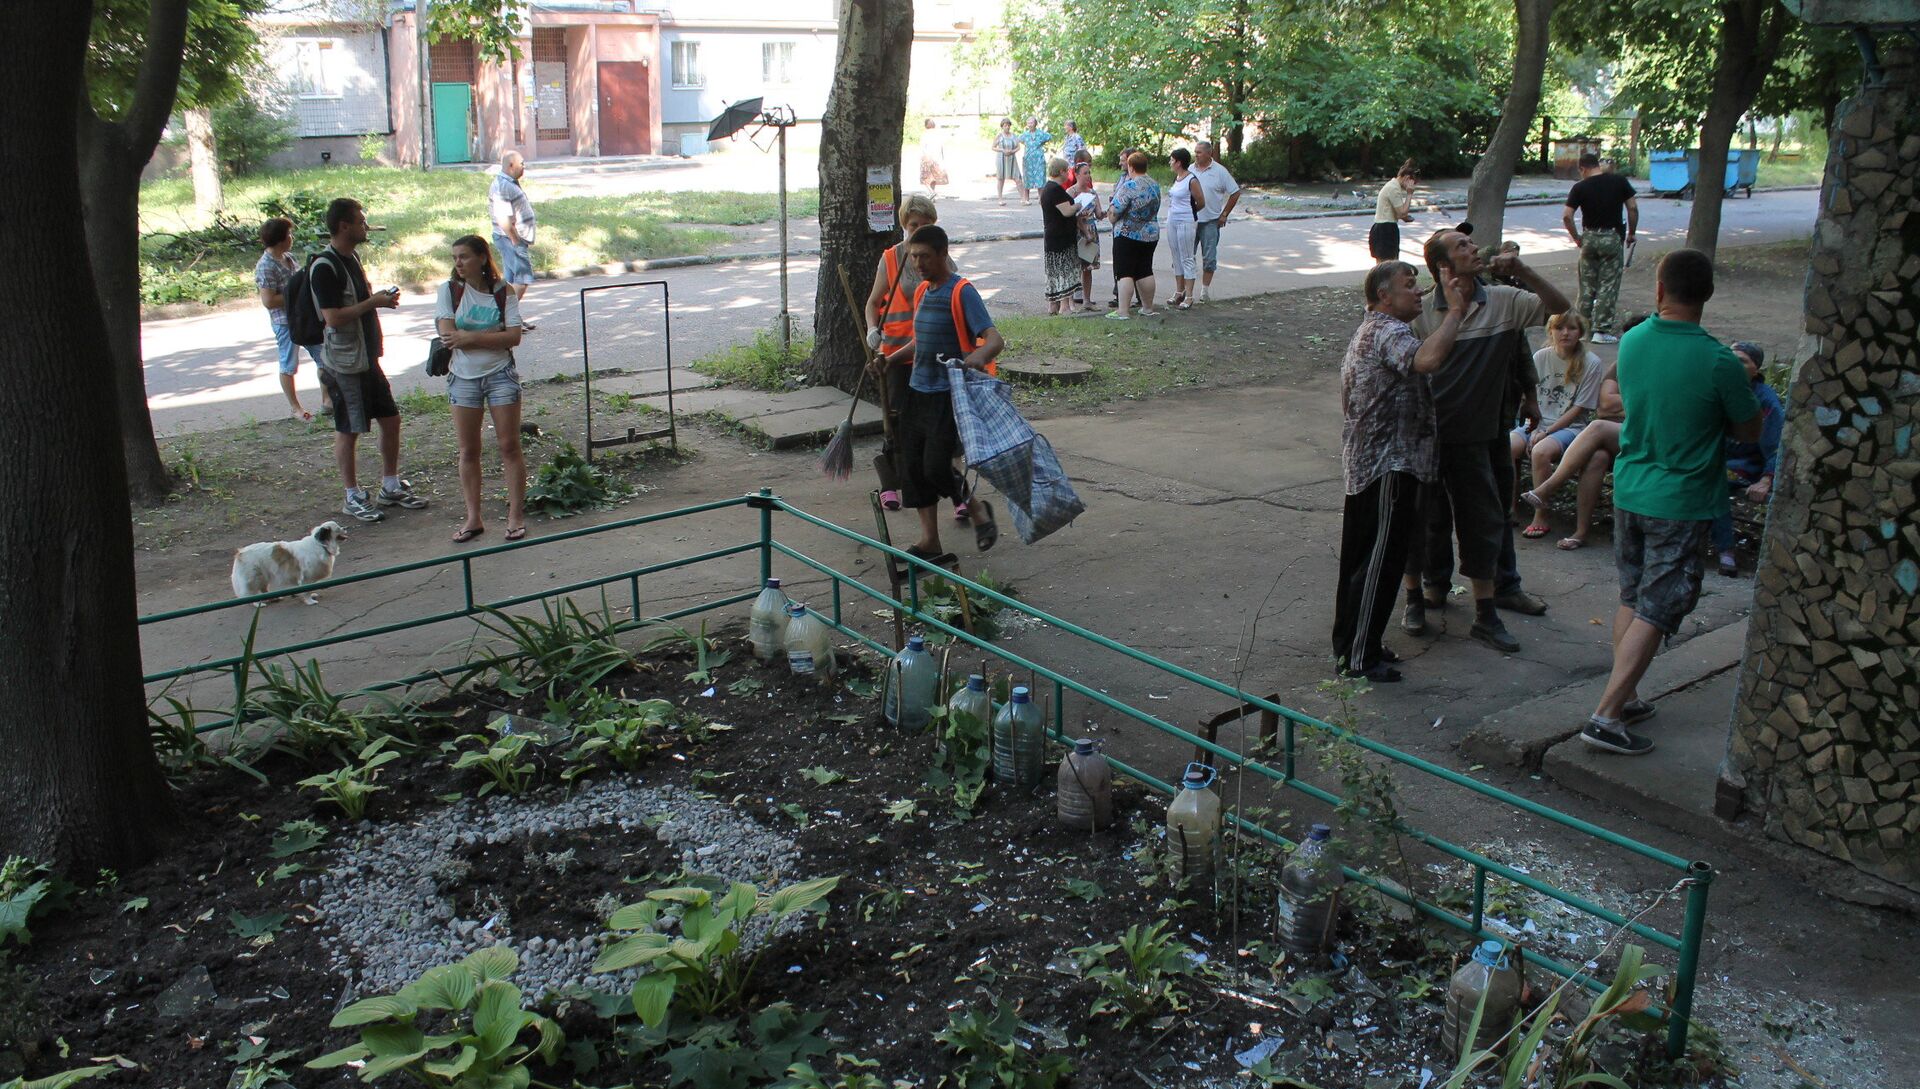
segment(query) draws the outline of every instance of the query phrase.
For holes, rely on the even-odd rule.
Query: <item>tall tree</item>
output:
[[[74,106],[83,84],[90,7],[74,0],[12,0],[0,9],[0,94],[12,109],[0,130],[0,159],[23,166],[0,173],[0,200],[14,219],[0,237],[0,260],[9,270],[13,311],[9,335],[0,340],[0,488],[8,498],[0,512],[0,706],[0,852],[50,860],[73,872],[125,866],[149,855],[172,813],[167,787],[146,734],[125,467],[118,450],[93,438],[119,424],[113,354],[101,324],[86,242]],[[150,38],[156,51],[171,43],[177,64],[181,36],[155,32]]]
[[[1486,152],[1474,166],[1468,197],[1468,218],[1476,227],[1476,238],[1484,237],[1488,246],[1496,245],[1502,236],[1507,194],[1532,121],[1539,108],[1554,0],[1514,0],[1516,24],[1512,78],[1499,121]]]
[[[1702,176],[1697,181],[1687,232],[1687,245],[1713,256],[1716,251],[1724,197],[1721,179],[1734,132],[1759,93],[1779,53],[1784,36],[1795,21],[1779,0],[1727,0],[1719,5],[1720,33],[1710,96],[1701,128],[1699,167]]]
[[[171,488],[171,476],[159,452],[150,417],[140,343],[138,194],[140,175],[157,146],[178,97],[196,105],[212,105],[240,92],[239,76],[258,43],[247,19],[265,0],[101,0],[93,10],[85,80],[72,86],[78,110],[61,111],[79,121],[80,192],[85,211],[86,242],[103,324],[115,366],[114,398],[119,407],[120,432],[131,498],[148,505],[162,501]]]
[[[857,292],[870,283],[883,250],[899,239],[897,225],[883,231],[871,230],[868,214],[868,168],[884,169],[896,196],[902,192],[900,166],[914,13],[910,0],[841,0],[838,23],[838,46],[833,83],[822,119],[818,180],[821,252],[815,296],[814,351],[806,368],[813,382],[853,390],[866,355],[861,314],[850,311],[839,277],[843,270]]]

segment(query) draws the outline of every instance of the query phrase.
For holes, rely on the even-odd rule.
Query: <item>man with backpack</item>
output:
[[[296,335],[304,331],[297,326],[319,318],[320,379],[335,408],[335,456],[345,490],[343,512],[365,523],[383,520],[382,506],[418,509],[428,506],[399,475],[400,419],[390,385],[379,364],[384,342],[376,310],[398,306],[398,288],[372,292],[356,251],[369,237],[363,206],[348,197],[331,201],[325,214],[330,245],[311,260],[305,271],[305,297],[291,301],[290,314]],[[380,489],[372,495],[359,486],[356,460],[358,436],[378,424],[383,475]],[[301,285],[290,280],[290,293]]]

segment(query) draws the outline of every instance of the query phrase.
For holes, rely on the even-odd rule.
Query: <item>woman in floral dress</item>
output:
[[[1047,159],[1044,148],[1053,139],[1052,134],[1039,128],[1041,121],[1036,117],[1029,120],[1029,128],[1019,137],[1024,149],[1022,160],[1022,188],[1023,204],[1031,203],[1031,194],[1045,186]]]

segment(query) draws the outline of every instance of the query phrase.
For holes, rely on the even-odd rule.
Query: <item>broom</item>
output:
[[[851,427],[853,418],[860,403],[860,395],[864,388],[870,367],[863,365],[846,419],[838,428],[821,455],[820,463],[823,474],[833,481],[845,481],[851,476],[853,457]],[[844,267],[837,267],[836,271],[853,312],[860,317],[862,344],[867,333],[863,308],[859,306]]]

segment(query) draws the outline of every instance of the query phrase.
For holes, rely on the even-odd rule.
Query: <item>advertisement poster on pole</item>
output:
[[[884,166],[870,166],[867,173],[869,217],[869,227],[872,232],[881,233],[893,230],[895,226],[896,196],[892,181],[892,169]]]

